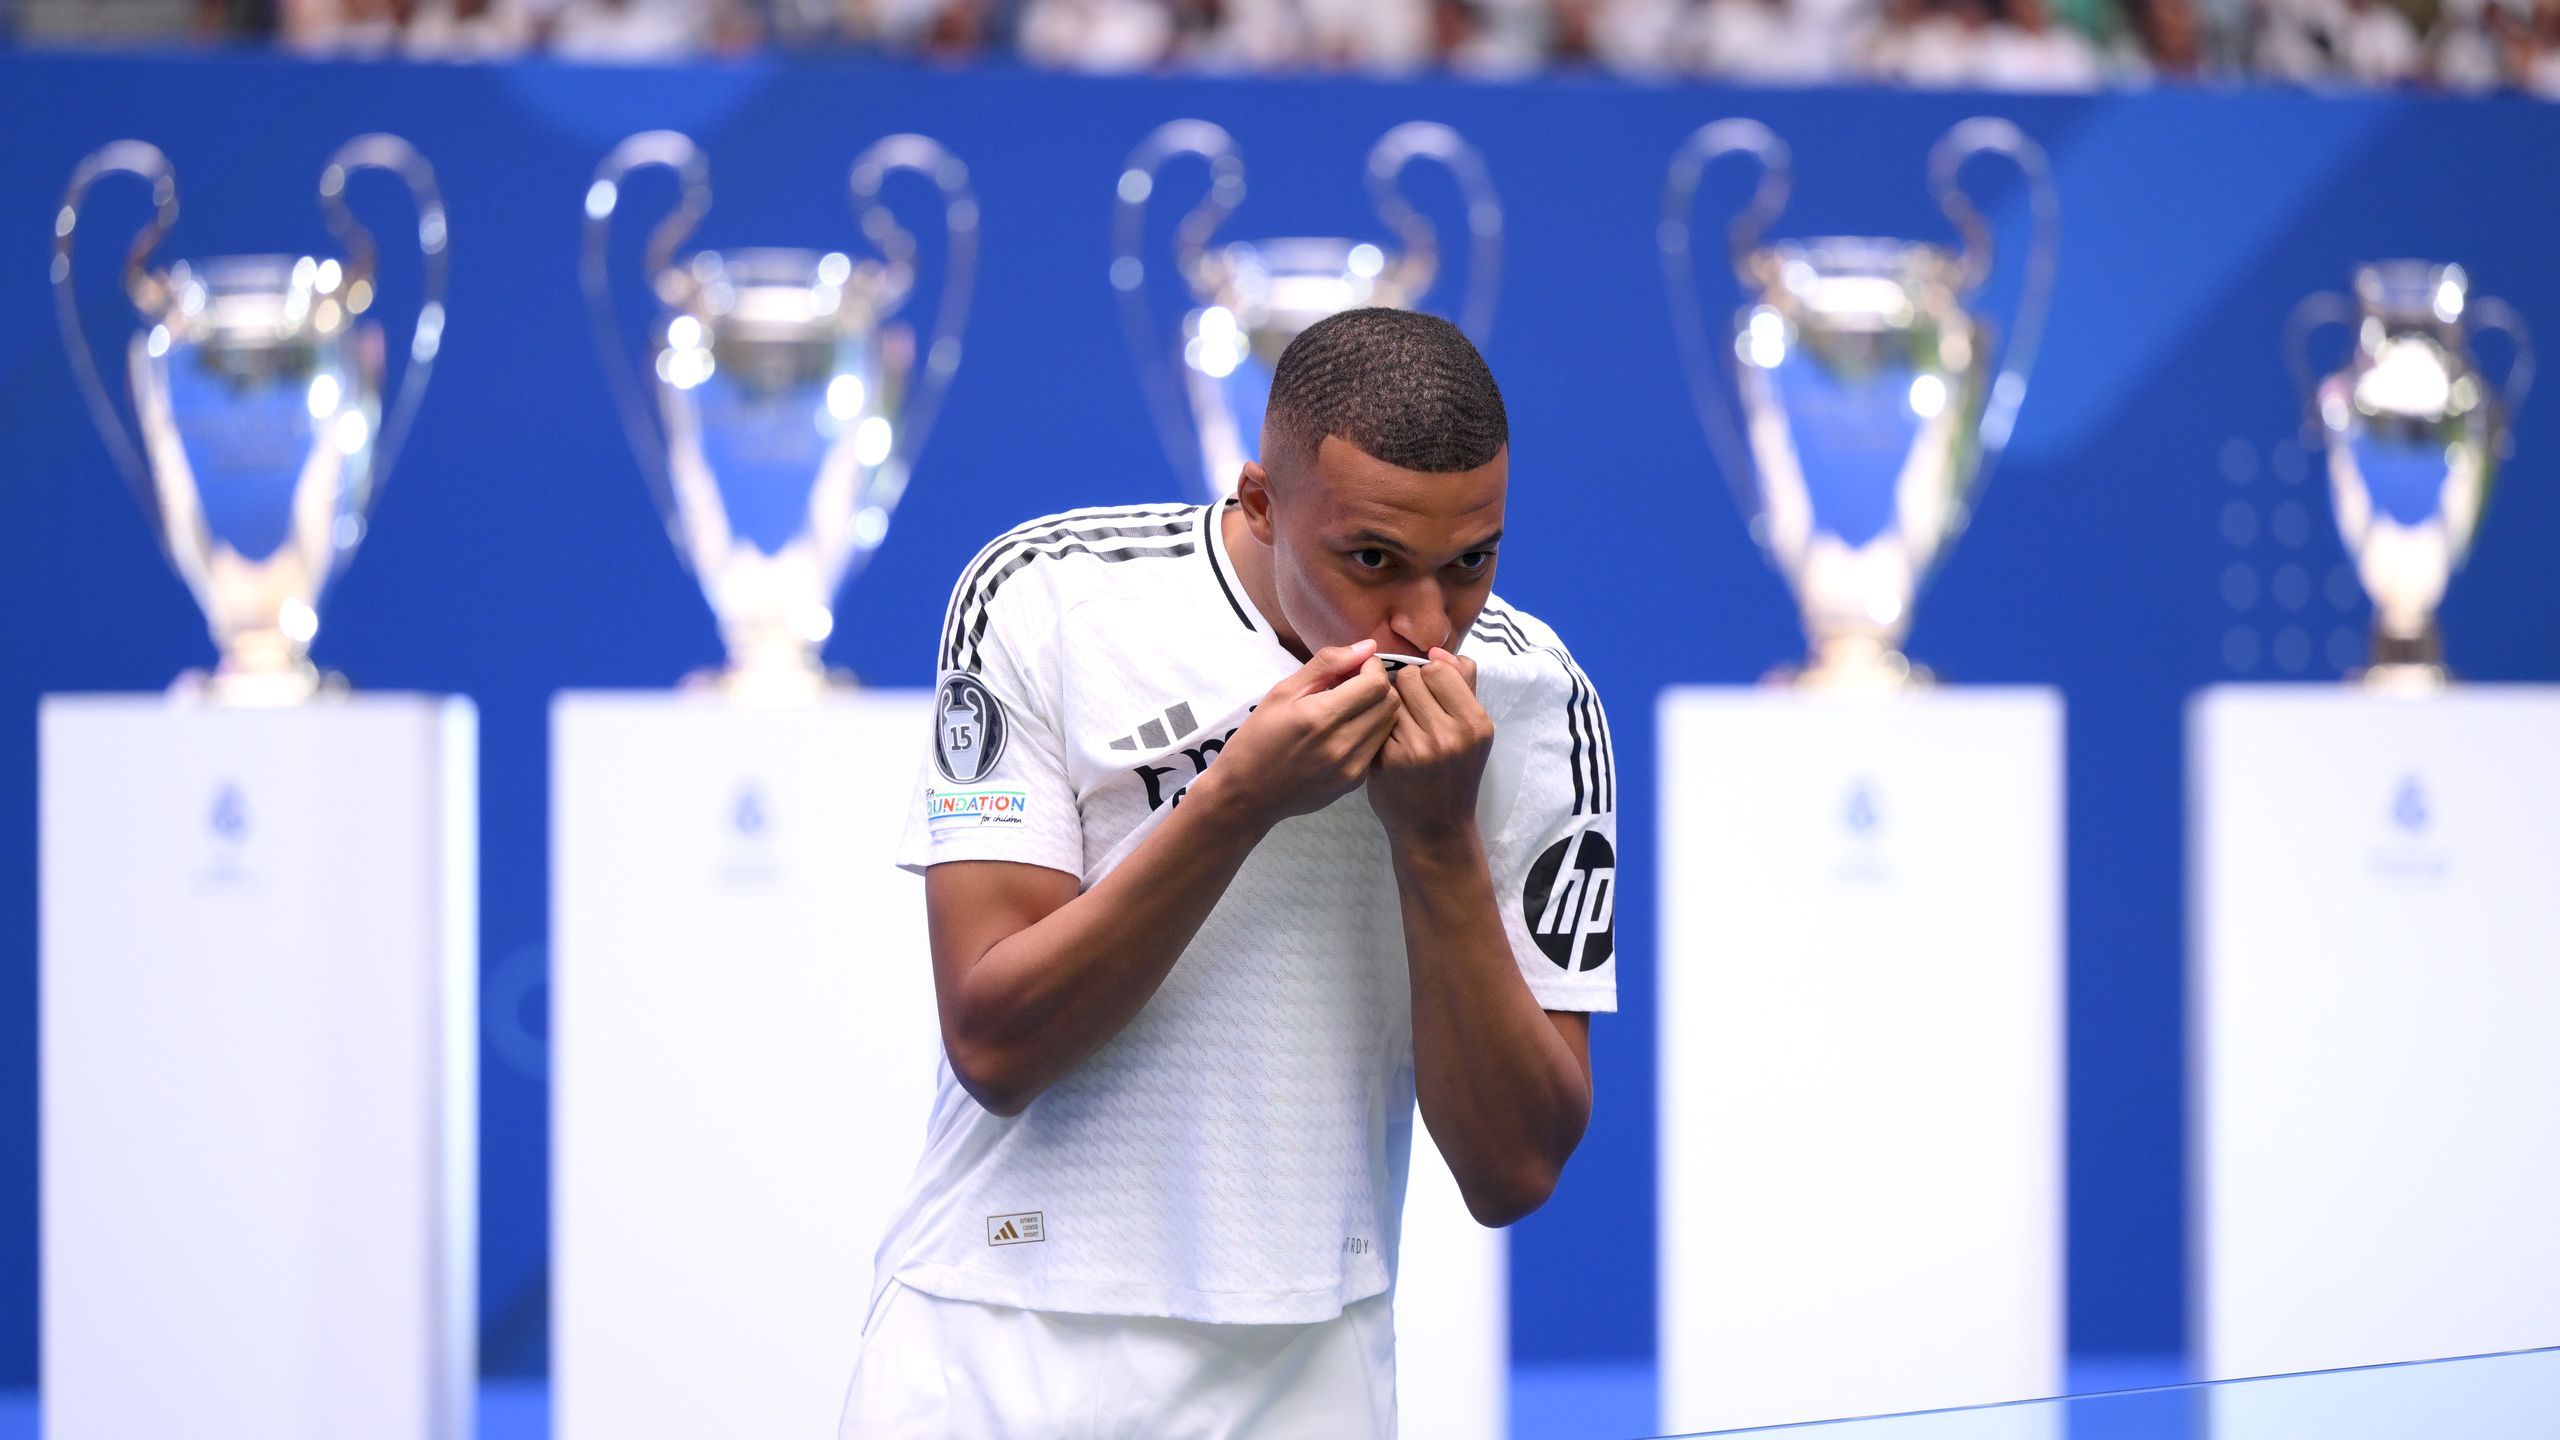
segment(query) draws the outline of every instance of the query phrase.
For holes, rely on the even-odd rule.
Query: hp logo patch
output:
[[[942,776],[955,783],[973,784],[994,770],[1009,738],[1009,720],[996,696],[972,675],[956,672],[943,681],[937,695],[935,762]]]
[[[1522,906],[1531,936],[1543,954],[1565,971],[1590,971],[1608,963],[1614,952],[1615,855],[1609,840],[1597,830],[1583,830],[1561,840],[1541,854],[1527,875]]]

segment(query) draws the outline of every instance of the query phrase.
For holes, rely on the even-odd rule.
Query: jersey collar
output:
[[[1277,628],[1260,610],[1243,585],[1226,543],[1222,518],[1226,510],[1239,502],[1232,498],[1204,506],[1198,519],[1203,533],[1199,548],[1208,560],[1220,598],[1244,631],[1258,637],[1261,659],[1285,674],[1304,663],[1281,642]]]
[[[1222,517],[1226,509],[1238,503],[1233,498],[1203,506],[1199,519],[1203,534],[1202,548],[1224,599],[1239,623],[1248,630],[1271,638],[1277,633],[1264,618],[1242,584],[1226,545]]]

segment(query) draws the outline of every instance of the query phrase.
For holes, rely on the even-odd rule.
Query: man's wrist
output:
[[[1443,821],[1403,822],[1387,827],[1391,851],[1398,868],[1411,867],[1426,870],[1471,866],[1481,860],[1483,850],[1476,817],[1470,810]]]
[[[1280,816],[1266,813],[1243,793],[1243,788],[1212,764],[1186,788],[1178,802],[1183,809],[1196,809],[1206,817],[1215,819],[1223,831],[1248,835],[1256,841],[1274,827]]]

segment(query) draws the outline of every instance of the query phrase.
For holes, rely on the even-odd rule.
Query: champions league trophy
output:
[[[678,550],[698,578],[717,617],[729,659],[717,682],[737,695],[807,697],[828,686],[819,650],[834,628],[834,600],[845,582],[882,540],[932,418],[958,364],[976,254],[978,208],[962,162],[923,135],[890,135],[863,152],[849,173],[853,206],[881,258],[857,261],[840,252],[767,248],[675,254],[711,204],[708,160],[688,137],[661,130],[630,137],[603,162],[588,192],[583,284],[631,438]],[[678,208],[650,235],[644,263],[662,312],[646,339],[646,373],[635,371],[617,320],[606,249],[625,177],[652,165],[674,170],[682,187]],[[935,326],[919,352],[917,331],[897,317],[914,288],[916,244],[878,197],[886,177],[902,169],[927,177],[943,195],[948,251]]]
[[[1963,237],[1962,251],[1906,240],[1838,236],[1760,243],[1788,196],[1789,151],[1768,128],[1747,119],[1722,120],[1699,129],[1671,162],[1658,235],[1674,320],[1702,420],[1759,542],[1796,591],[1812,652],[1797,684],[1890,689],[1925,677],[1900,653],[1919,586],[1968,518],[1970,499],[2010,436],[2051,292],[2058,232],[2057,200],[2043,151],[2008,121],[1978,117],[1958,124],[1931,150],[1928,175],[1939,205]],[[2005,156],[2025,173],[2033,232],[2013,335],[1995,373],[1992,321],[1967,306],[1992,268],[1990,230],[1956,183],[1963,163],[1983,153]],[[1753,200],[1729,231],[1730,259],[1747,300],[1730,331],[1710,327],[1697,299],[1689,217],[1706,166],[1728,155],[1750,155],[1762,169]],[[1720,355],[1729,356],[1743,424],[1737,441]]]
[[[365,534],[365,519],[419,406],[443,334],[448,225],[431,167],[406,141],[375,133],[350,141],[332,156],[320,177],[320,205],[348,258],[277,255],[221,256],[147,269],[150,254],[179,213],[174,169],[161,150],[139,140],[116,141],[87,157],[74,173],[57,216],[51,278],[66,346],[88,404],[175,567],[202,605],[222,658],[210,676],[183,676],[178,687],[223,704],[274,705],[307,701],[325,684],[308,657],[322,592]],[[139,437],[130,437],[90,350],[77,306],[72,254],[81,205],[95,182],[120,173],[149,182],[156,211],[127,254],[122,284],[144,325],[130,343],[127,367]],[[349,177],[366,168],[389,170],[411,186],[425,261],[423,298],[396,402],[384,418],[384,331],[365,316],[376,298],[376,246],[345,205]]]
[[[1414,308],[1432,287],[1441,262],[1437,230],[1399,190],[1400,175],[1415,159],[1434,159],[1454,173],[1464,199],[1473,246],[1459,325],[1480,344],[1489,330],[1498,276],[1502,221],[1500,205],[1480,155],[1451,128],[1431,122],[1410,122],[1387,132],[1369,152],[1367,179],[1374,207],[1402,244],[1394,254],[1371,242],[1335,237],[1290,237],[1212,246],[1212,238],[1244,196],[1244,165],[1236,143],[1224,129],[1204,120],[1180,120],[1160,127],[1131,154],[1118,181],[1111,283],[1121,295],[1124,319],[1168,456],[1211,500],[1232,493],[1240,467],[1256,453],[1273,365],[1290,342],[1310,324],[1343,310],[1367,306]],[[1181,319],[1178,370],[1155,322],[1145,286],[1145,212],[1162,167],[1185,155],[1207,161],[1212,181],[1207,197],[1178,225],[1174,263],[1196,303]],[[1183,434],[1185,409],[1196,449]]]
[[[2435,612],[2469,549],[2500,464],[2511,452],[2510,420],[2532,382],[2532,352],[2521,317],[2499,300],[2469,295],[2469,278],[2459,265],[2396,259],[2357,268],[2353,299],[2330,292],[2305,298],[2288,326],[2293,370],[2327,454],[2335,517],[2362,584],[2375,606],[2371,666],[2359,678],[2375,689],[2433,691],[2447,682]],[[2331,323],[2353,328],[2354,350],[2344,370],[2315,382],[2307,348],[2311,333]],[[2502,331],[2516,348],[2503,396],[2487,382],[2470,353],[2468,336],[2482,330]]]

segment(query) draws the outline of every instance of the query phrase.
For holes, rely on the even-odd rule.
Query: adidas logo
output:
[[[1044,1218],[1041,1212],[1024,1212],[1013,1214],[988,1217],[988,1244],[996,1246],[1039,1242],[1045,1239]]]
[[[1189,702],[1178,702],[1165,710],[1160,718],[1149,718],[1128,735],[1109,741],[1109,748],[1120,751],[1161,750],[1190,735],[1198,727]]]

